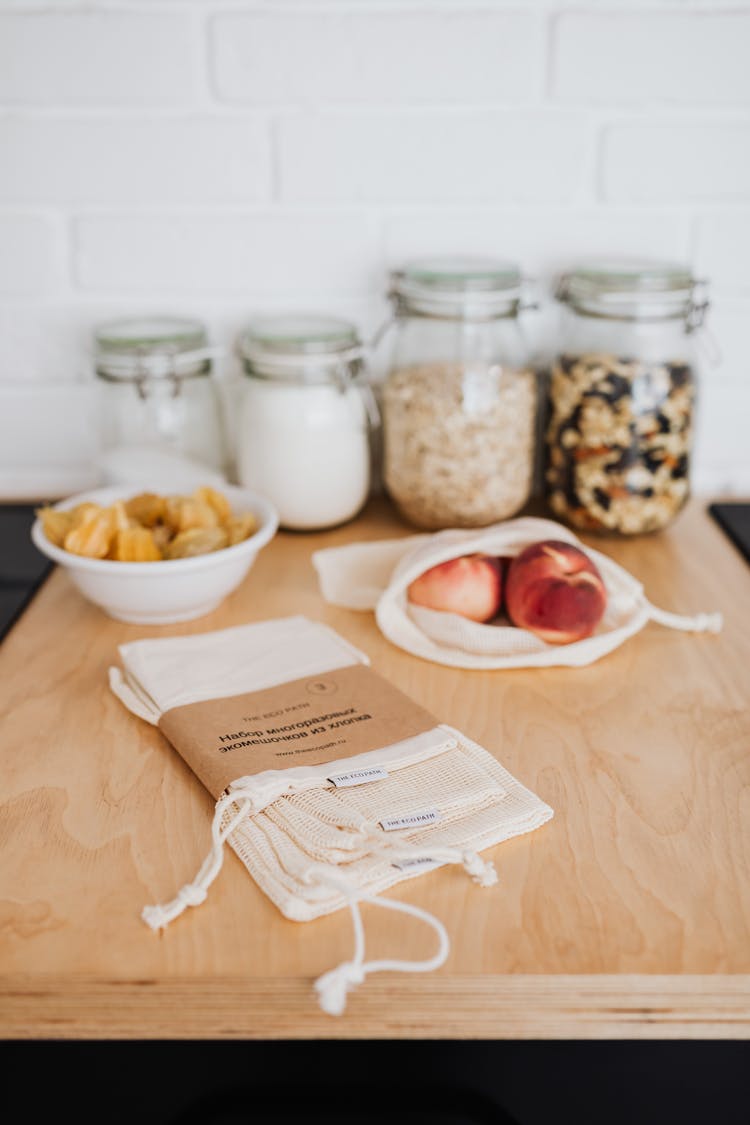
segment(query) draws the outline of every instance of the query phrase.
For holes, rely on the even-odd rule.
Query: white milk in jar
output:
[[[345,321],[319,316],[279,316],[260,319],[249,326],[240,341],[245,377],[240,402],[237,435],[237,472],[241,484],[267,497],[278,510],[281,527],[303,530],[331,527],[353,518],[366,502],[370,484],[370,448],[369,425],[372,395],[363,377],[362,349],[355,327]]]

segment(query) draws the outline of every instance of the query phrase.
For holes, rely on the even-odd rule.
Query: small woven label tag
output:
[[[330,775],[327,779],[334,787],[338,788],[351,787],[387,779],[389,775],[387,770],[381,767],[371,767],[343,773]]]
[[[210,792],[218,799],[228,784],[241,777],[294,767],[332,763],[385,747],[435,729],[439,724],[435,717],[366,665],[357,664],[250,693],[188,704],[164,712],[158,726]]]
[[[415,829],[438,823],[443,819],[438,810],[433,808],[400,817],[382,818],[379,823],[381,828],[387,832],[405,829]]]
[[[436,860],[428,857],[417,857],[413,858],[406,858],[393,862],[391,866],[400,870],[409,870],[413,869],[430,870],[441,865],[441,861]]]

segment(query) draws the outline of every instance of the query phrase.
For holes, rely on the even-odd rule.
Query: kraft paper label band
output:
[[[161,730],[216,799],[233,780],[267,770],[326,764],[388,746],[434,729],[439,724],[437,719],[366,665],[354,665],[254,692],[184,705],[165,712],[158,723]]]

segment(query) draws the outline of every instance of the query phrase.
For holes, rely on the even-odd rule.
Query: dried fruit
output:
[[[133,497],[125,503],[125,509],[129,517],[145,527],[152,528],[163,519],[166,508],[166,498],[151,492],[144,492]]]
[[[228,545],[234,545],[243,541],[256,531],[257,527],[257,520],[250,512],[245,514],[229,519],[226,525],[229,540]]]
[[[155,541],[151,530],[144,527],[132,527],[117,532],[110,557],[118,561],[140,562],[157,561],[162,559],[162,553]]]
[[[226,530],[219,528],[192,528],[177,535],[173,541],[166,548],[166,558],[173,559],[191,557],[222,549],[228,545],[228,536]]]
[[[659,530],[673,519],[689,497],[688,473],[693,441],[694,382],[691,368],[682,361],[650,362],[595,352],[557,357],[550,385],[550,418],[547,433],[547,496],[553,512],[577,528],[629,535]]]
[[[196,489],[193,495],[195,499],[209,505],[217,515],[219,522],[226,524],[229,522],[232,516],[231,507],[226,496],[210,486],[206,486]]]
[[[165,524],[157,524],[152,530],[152,537],[159,550],[163,555],[172,537],[170,529]]]
[[[233,514],[228,498],[218,490],[205,486],[195,490],[192,496],[164,496],[149,492],[140,493],[126,500],[117,500],[107,507],[88,501],[66,510],[44,507],[37,510],[45,535],[54,544],[80,556],[117,561],[154,561],[192,557],[211,552],[242,542],[257,530],[257,520],[251,512]]]
[[[127,531],[133,524],[129,518],[124,505],[122,501],[116,501],[111,507],[114,532]]]
[[[63,547],[65,538],[72,526],[73,518],[71,511],[58,510],[50,507],[45,507],[37,510],[36,514],[40,518],[45,536],[57,547]]]
[[[193,497],[173,496],[167,498],[164,522],[177,534],[195,528],[206,528],[219,526],[219,518],[214,508],[204,500]]]
[[[71,522],[71,527],[78,527],[89,518],[95,515],[101,510],[100,506],[92,502],[83,502],[70,510]]]
[[[105,558],[109,551],[114,532],[114,515],[111,509],[103,508],[87,514],[67,534],[64,541],[64,548],[71,553],[90,558]]]

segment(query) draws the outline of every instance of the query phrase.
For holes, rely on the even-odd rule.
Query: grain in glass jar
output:
[[[533,479],[536,412],[536,378],[529,366],[526,345],[520,328],[521,278],[516,265],[492,259],[451,258],[415,261],[392,274],[390,295],[394,306],[395,334],[390,368],[382,390],[383,428],[383,480],[388,493],[407,521],[424,529],[485,526],[517,513],[529,498]]]
[[[694,340],[707,308],[703,287],[685,267],[666,263],[614,262],[580,267],[563,276],[556,293],[563,306],[561,345],[551,375],[546,443],[546,496],[553,512],[577,529],[632,536],[667,526],[688,500],[697,386]]]
[[[237,466],[240,483],[265,495],[276,506],[282,528],[308,530],[335,526],[353,518],[360,511],[369,494],[371,464],[370,429],[375,406],[366,376],[362,344],[355,326],[347,321],[320,315],[259,317],[243,334],[239,344],[244,373],[237,437]]]
[[[227,457],[220,398],[212,374],[212,358],[217,349],[210,347],[205,326],[198,320],[168,317],[149,317],[116,320],[102,324],[95,329],[95,372],[101,383],[102,442],[106,459],[121,472],[131,465],[134,473],[143,471],[151,462],[162,467],[162,455],[194,461],[223,473]]]

